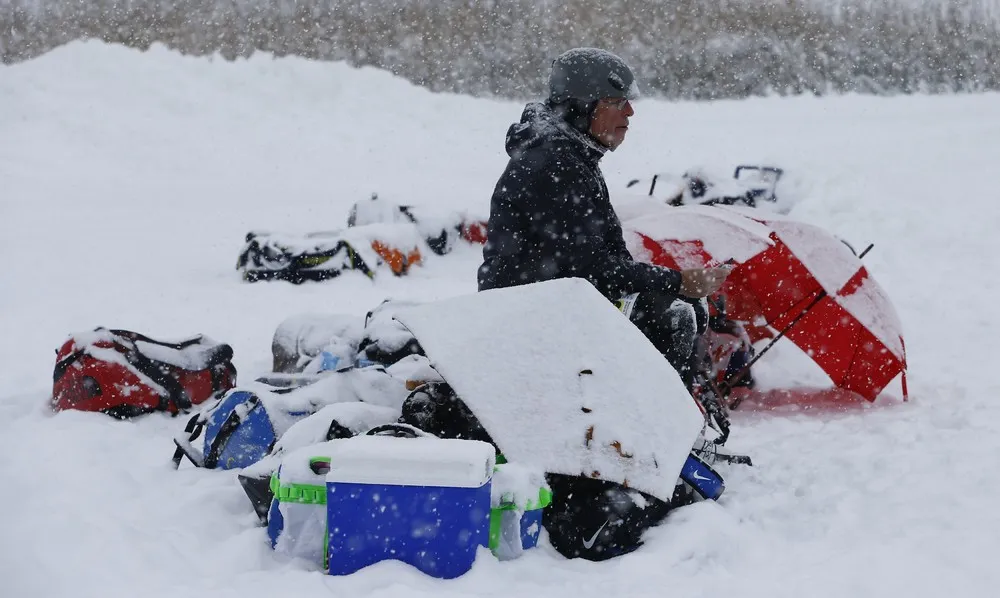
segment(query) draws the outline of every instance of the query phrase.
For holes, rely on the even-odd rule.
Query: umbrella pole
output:
[[[785,327],[759,352],[740,370],[731,377],[726,379],[719,385],[721,390],[727,395],[731,392],[732,386],[744,377],[755,363],[768,351],[800,320],[827,295],[826,290],[821,290],[818,296],[799,314]]]
[[[748,373],[753,365],[779,340],[799,321],[813,308],[828,295],[825,289],[821,289],[819,295],[799,314],[786,326],[758,353],[739,371],[731,377],[729,377],[719,385],[719,390],[725,393],[721,396],[727,396],[732,391],[732,387]],[[857,258],[861,259],[874,247],[873,243],[869,245]]]

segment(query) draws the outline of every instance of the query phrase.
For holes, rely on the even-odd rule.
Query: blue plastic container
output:
[[[473,565],[479,548],[489,544],[493,458],[493,447],[485,443],[465,440],[409,439],[372,436],[350,439],[340,444],[331,461],[331,471],[327,476],[328,572],[333,575],[346,575],[383,560],[402,561],[431,576],[448,579],[465,574]],[[378,450],[350,452],[362,442]]]
[[[542,520],[543,510],[540,509],[526,511],[522,516],[520,521],[522,546],[525,549],[536,548],[540,531],[542,527]]]
[[[552,496],[551,491],[545,487],[540,487],[537,494],[537,499],[532,499],[521,505],[515,504],[509,495],[501,494],[498,502],[495,496],[491,513],[490,541],[489,546],[492,552],[502,560],[518,557],[523,550],[536,548],[542,525],[543,509],[551,504]],[[511,539],[500,539],[506,534],[504,530],[511,518],[516,518],[518,541],[516,545],[511,546]],[[496,480],[494,480],[494,491],[498,489]]]

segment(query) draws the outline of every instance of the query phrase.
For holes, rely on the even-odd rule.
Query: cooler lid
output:
[[[495,448],[486,442],[472,440],[429,438],[406,438],[372,435],[329,441],[327,453],[330,457],[330,469],[326,476],[326,483],[348,483],[471,488],[479,488],[491,480],[495,463]]]

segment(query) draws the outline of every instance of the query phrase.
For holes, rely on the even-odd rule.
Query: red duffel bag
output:
[[[103,412],[118,418],[126,418],[155,411],[165,411],[176,414],[224,393],[236,385],[236,370],[232,363],[233,352],[230,346],[199,335],[176,342],[158,341],[132,331],[98,328],[93,331],[75,334],[57,350],[51,406],[56,411],[67,409]]]

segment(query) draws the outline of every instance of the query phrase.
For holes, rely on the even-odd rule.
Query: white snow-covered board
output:
[[[701,429],[703,418],[675,370],[636,327],[590,284],[582,279],[562,279],[459,296],[398,311],[395,317],[414,333],[433,365],[480,420],[509,461],[533,465],[553,473],[589,476],[625,484],[663,499],[670,499],[683,463]]]

